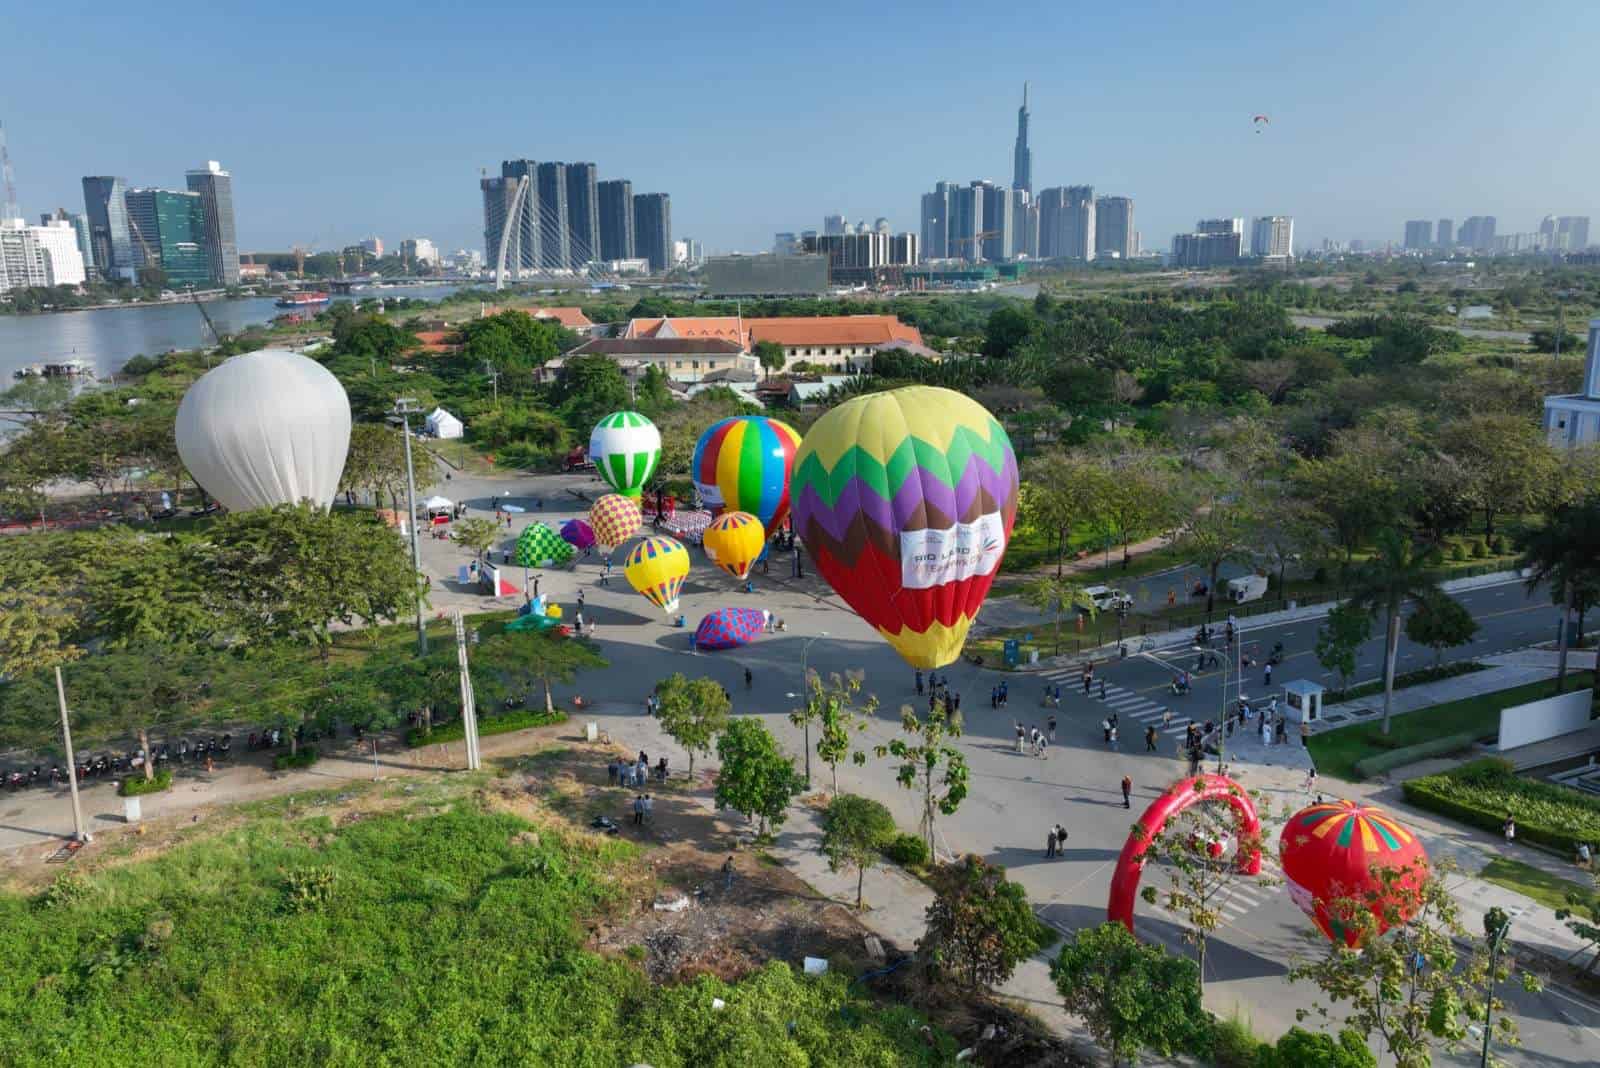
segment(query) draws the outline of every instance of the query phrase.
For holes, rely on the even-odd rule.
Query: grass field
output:
[[[954,1044],[906,1007],[880,1005],[851,990],[848,974],[801,977],[783,963],[772,963],[734,984],[705,976],[680,985],[653,986],[633,963],[585,949],[586,927],[624,910],[652,876],[637,846],[528,820],[490,807],[473,780],[452,784],[370,786],[370,807],[338,810],[349,796],[307,795],[249,805],[222,830],[194,829],[162,856],[116,863],[86,876],[68,872],[38,896],[0,893],[0,1059],[5,1064],[357,1065],[532,1064],[613,1068],[642,1061],[661,1068],[779,1064],[878,1066],[950,1063]],[[129,838],[124,853],[149,851]]]
[[[1567,907],[1566,895],[1571,891],[1581,891],[1588,889],[1575,882],[1557,877],[1525,863],[1504,858],[1495,858],[1489,862],[1479,874],[1484,880],[1525,895],[1553,910]]]
[[[1351,781],[1360,779],[1353,767],[1357,761],[1381,751],[1400,748],[1451,735],[1469,733],[1491,736],[1498,728],[1500,711],[1504,708],[1555,695],[1555,680],[1548,680],[1509,689],[1496,691],[1393,717],[1390,735],[1382,735],[1381,723],[1365,723],[1312,736],[1308,744],[1320,773]],[[1567,690],[1581,689],[1592,685],[1592,673],[1569,674]]]

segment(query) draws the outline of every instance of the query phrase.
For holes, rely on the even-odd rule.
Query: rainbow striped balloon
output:
[[[726,511],[742,511],[754,515],[768,534],[779,529],[790,511],[790,481],[801,439],[797,431],[781,421],[763,416],[737,416],[715,423],[700,436],[691,462],[691,476],[701,497],[714,515]]]
[[[792,487],[795,528],[830,586],[916,667],[937,668],[956,660],[996,573],[1015,522],[1019,490],[1017,461],[1006,433],[989,412],[965,395],[942,388],[919,386],[860,396],[832,409],[813,426],[799,450]]]
[[[670,538],[651,536],[645,538],[633,547],[626,558],[624,573],[633,588],[656,606],[669,614],[677,610],[680,590],[690,570],[689,551],[679,542]]]

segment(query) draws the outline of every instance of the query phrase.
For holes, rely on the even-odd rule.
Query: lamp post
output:
[[[407,471],[407,483],[409,516],[408,520],[414,569],[417,574],[421,575],[419,538],[417,528],[416,491],[408,414],[419,411],[414,398],[398,398],[394,410],[402,423]],[[419,583],[416,595],[416,618],[419,655],[426,655],[427,647],[422,590]]]
[[[1228,659],[1224,658],[1220,660],[1223,677],[1220,695],[1220,716],[1217,725],[1218,763],[1218,774],[1222,774],[1224,767],[1224,741],[1226,733],[1225,726],[1229,712],[1228,704],[1227,685],[1230,663]],[[1210,651],[1205,647],[1197,644],[1191,647],[1200,654]]]
[[[1493,907],[1484,914],[1483,923],[1490,950],[1488,985],[1484,1009],[1484,1038],[1479,1068],[1488,1068],[1490,1046],[1492,1034],[1492,1005],[1494,994],[1496,969],[1499,955],[1508,937],[1511,917],[1498,907]]]
[[[791,692],[785,695],[792,699],[803,699],[809,702],[810,698],[809,687],[808,658],[810,645],[821,638],[829,637],[829,633],[824,631],[806,640],[803,645],[802,662],[802,676],[804,692],[798,694]],[[802,720],[804,736],[805,762],[805,779],[807,788],[811,788],[811,750],[809,738],[810,709]]]

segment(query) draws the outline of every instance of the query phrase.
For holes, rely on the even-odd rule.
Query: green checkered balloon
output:
[[[575,553],[573,546],[562,539],[554,530],[542,523],[534,523],[523,530],[516,543],[515,556],[516,563],[523,567],[551,567],[571,560]]]
[[[620,494],[637,499],[654,474],[660,460],[661,438],[657,427],[641,413],[620,410],[605,417],[597,423],[591,435],[589,446],[589,457],[595,464],[601,477]]]

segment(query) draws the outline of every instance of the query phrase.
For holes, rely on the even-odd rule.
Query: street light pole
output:
[[[67,775],[69,783],[74,822],[74,839],[82,844],[88,842],[89,838],[84,829],[78,785],[75,758],[72,743],[62,674],[60,666],[56,665],[54,671],[62,726]]]
[[[810,645],[818,639],[829,636],[828,632],[821,632],[805,641],[803,646],[802,661],[802,687],[804,699],[809,702],[811,695],[808,670],[808,659]],[[803,721],[805,756],[805,777],[807,789],[811,788],[811,749],[809,741],[809,724],[810,718],[809,710]]]
[[[417,575],[421,575],[419,540],[417,526],[416,492],[409,423],[409,414],[420,410],[412,398],[399,398],[395,405],[395,411],[399,416],[402,423],[406,463],[410,537],[414,570]],[[426,655],[427,647],[422,590],[419,583],[416,594],[416,619],[419,655]]]
[[[1498,957],[1509,934],[1510,916],[1497,906],[1485,913],[1483,922],[1490,949],[1488,988],[1485,1001],[1484,1038],[1479,1068],[1488,1068],[1490,1044],[1492,1035],[1492,1006]]]

